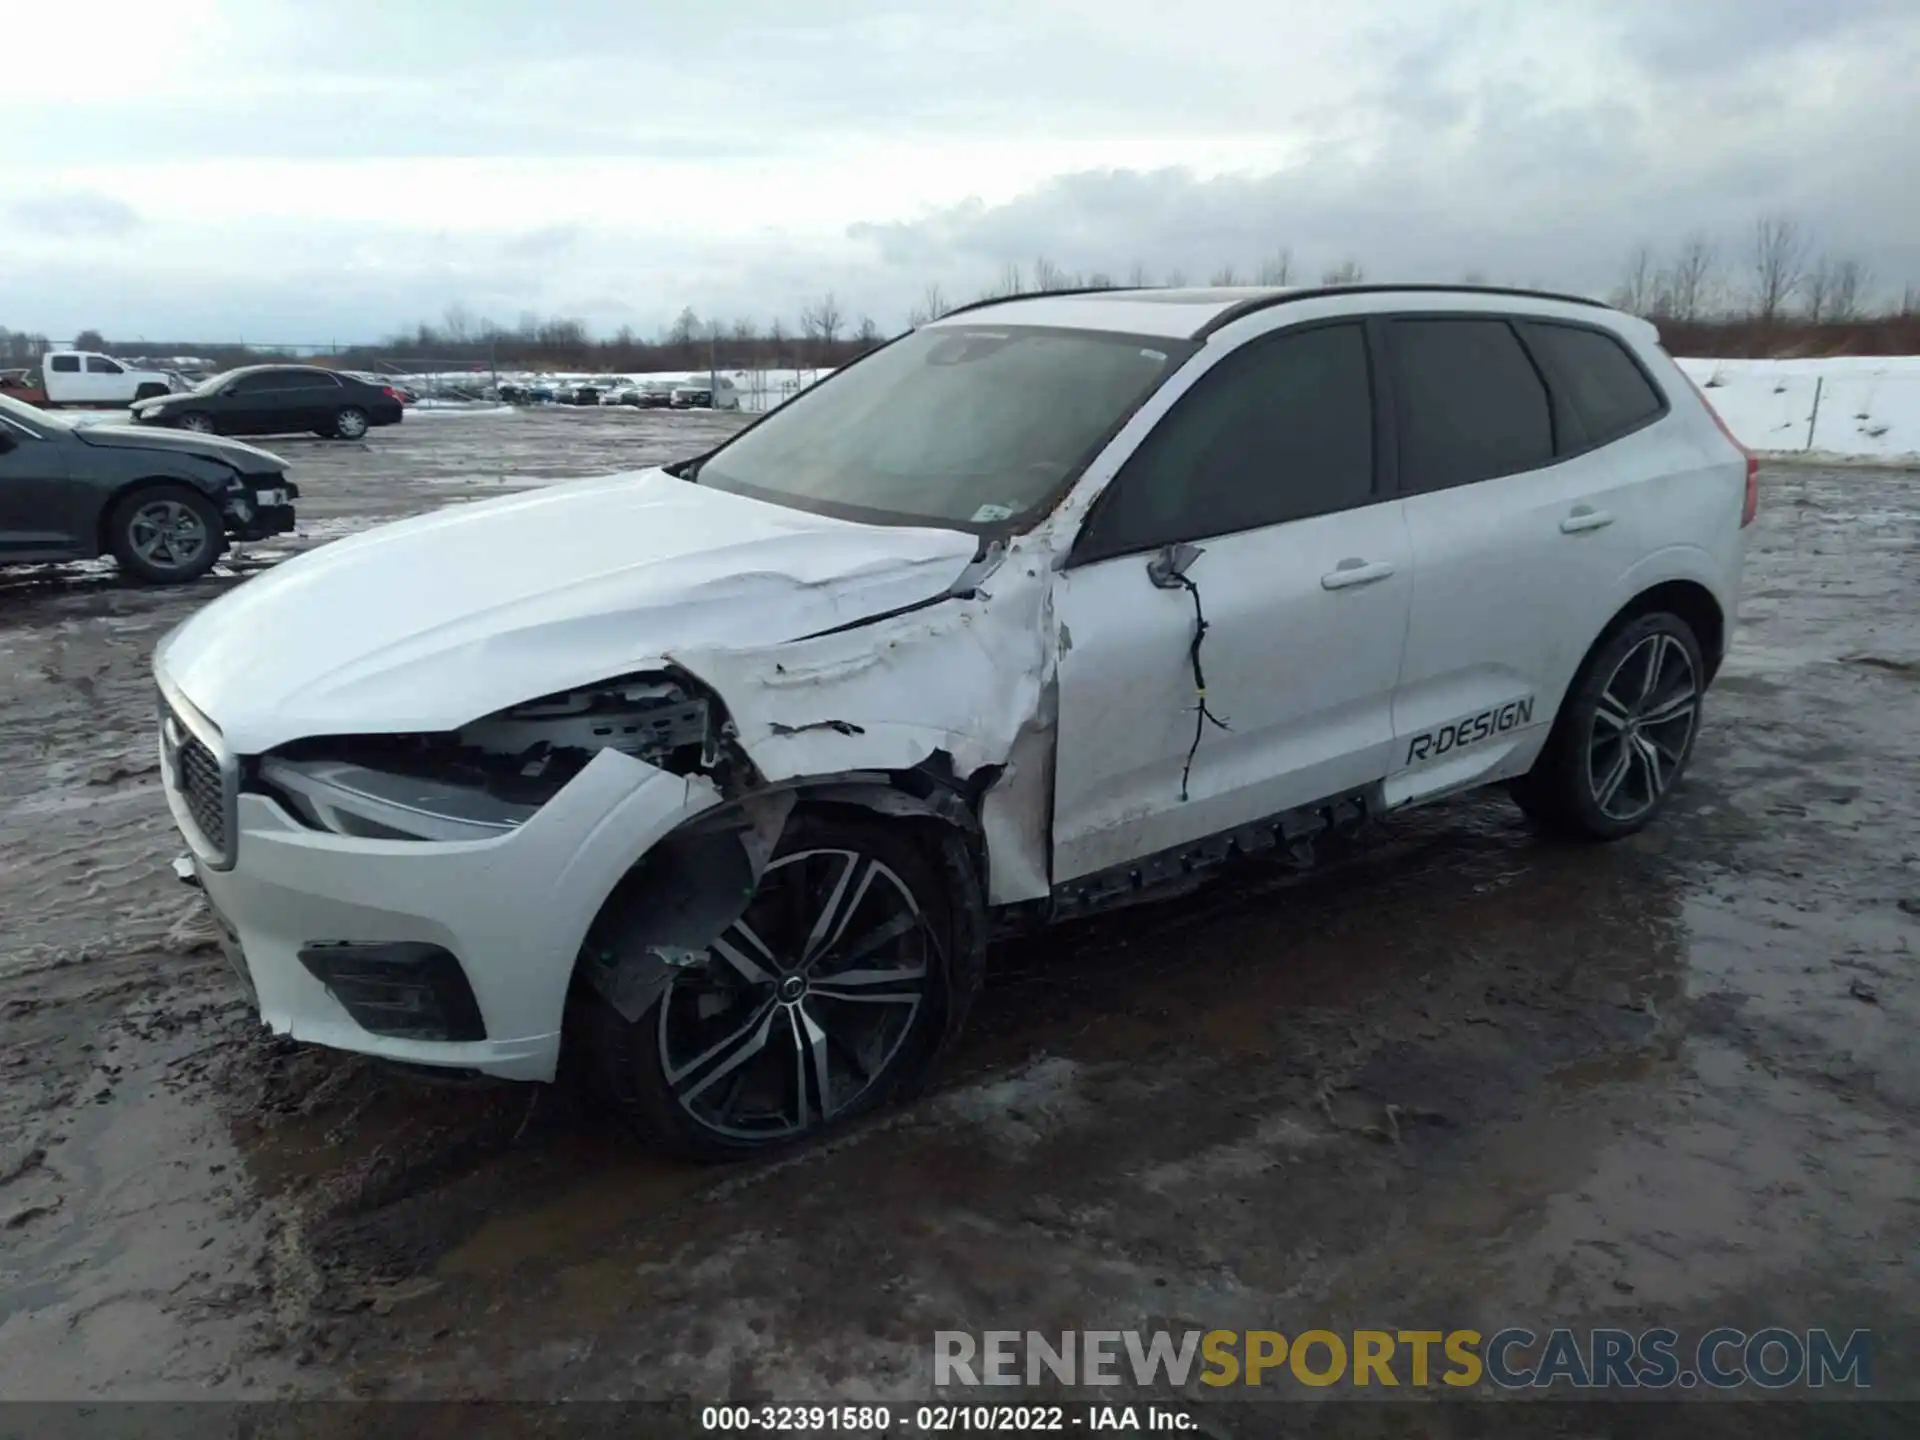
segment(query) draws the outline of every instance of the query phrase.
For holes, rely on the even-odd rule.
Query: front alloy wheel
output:
[[[978,899],[955,894],[956,878],[938,848],[912,827],[801,811],[790,818],[780,849],[767,866],[743,915],[713,940],[702,962],[677,968],[657,1004],[633,1024],[596,1001],[594,1038],[600,1070],[615,1103],[648,1139],[697,1158],[735,1158],[805,1139],[912,1090],[979,983],[978,935],[961,921]]]
[[[150,583],[180,583],[197,578],[211,568],[220,552],[224,532],[220,517],[206,497],[184,486],[166,485],[135,492],[116,506],[108,524],[109,545],[122,570]]]

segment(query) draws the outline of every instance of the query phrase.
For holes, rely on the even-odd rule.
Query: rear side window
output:
[[[293,371],[284,373],[286,377],[281,388],[300,389],[319,389],[338,388],[339,382],[334,377],[323,372],[313,371]]]
[[[1472,483],[1548,465],[1553,461],[1554,438],[1548,390],[1511,326],[1504,319],[1398,319],[1392,327],[1398,360],[1398,405],[1400,420],[1400,484],[1406,492],[1426,492]]]
[[[1588,445],[1605,444],[1657,419],[1665,410],[1665,401],[1620,341],[1600,331],[1532,321],[1526,326],[1527,338],[1580,427]]]
[[[1173,542],[1231,533],[1369,504],[1373,498],[1373,406],[1367,344],[1359,324],[1342,324],[1285,332],[1249,344],[1210,370],[1175,404],[1126,463],[1090,524],[1080,559],[1135,552]]]
[[[71,355],[59,355],[51,358],[49,366],[51,371],[59,373],[78,373],[80,369],[79,357]]]

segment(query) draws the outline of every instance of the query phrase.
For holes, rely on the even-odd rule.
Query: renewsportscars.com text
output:
[[[1673,1329],[1556,1328],[1541,1333],[1515,1327],[1485,1335],[1475,1330],[1308,1330],[1289,1335],[1276,1331],[1035,1331],[935,1332],[935,1386],[1118,1385],[1185,1387],[1192,1379],[1211,1387],[1310,1386],[1471,1388],[1486,1383],[1502,1389],[1603,1389],[1853,1387],[1871,1386],[1871,1333],[1854,1331],[1715,1328],[1686,1341]]]

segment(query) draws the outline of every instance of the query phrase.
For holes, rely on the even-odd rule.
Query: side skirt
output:
[[[1085,916],[1178,893],[1237,860],[1276,852],[1287,865],[1306,870],[1316,863],[1318,846],[1324,841],[1348,836],[1387,811],[1383,784],[1376,783],[1097,872],[1054,886],[1048,899],[1010,907],[995,916],[997,933],[1017,933],[1042,924]]]

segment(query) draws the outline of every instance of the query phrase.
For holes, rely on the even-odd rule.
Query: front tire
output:
[[[1579,838],[1613,840],[1638,832],[1659,815],[1688,765],[1698,731],[1706,672],[1696,635],[1684,619],[1667,612],[1652,612],[1629,621],[1594,651],[1570,688],[1545,748],[1531,771],[1510,784],[1510,793],[1525,813],[1546,831]]]
[[[344,407],[334,418],[331,429],[333,437],[344,440],[358,440],[364,438],[369,428],[369,418],[366,412],[356,407]]]
[[[212,503],[197,491],[177,484],[144,488],[118,502],[108,521],[108,545],[122,571],[151,584],[180,584],[196,580],[213,566],[222,548],[224,526]]]
[[[983,947],[978,881],[958,842],[918,826],[825,809],[794,812],[742,918],[717,937],[703,963],[677,969],[661,998],[634,1023],[592,996],[586,1038],[601,1086],[622,1117],[648,1142],[688,1158],[720,1161],[762,1154],[809,1140],[918,1089],[946,1040],[957,1030],[980,984]]]

